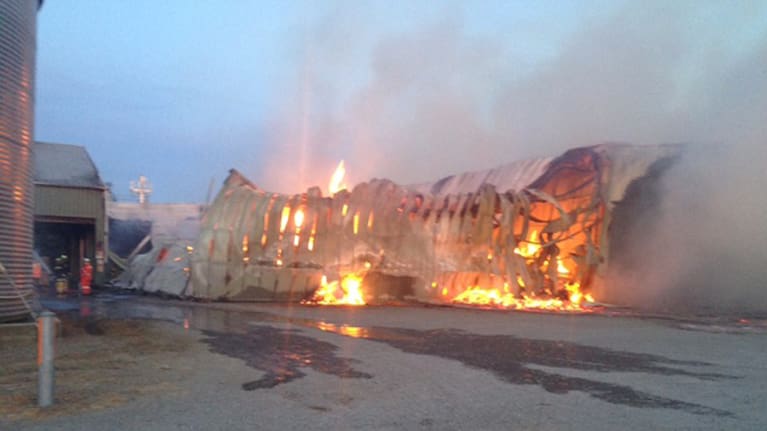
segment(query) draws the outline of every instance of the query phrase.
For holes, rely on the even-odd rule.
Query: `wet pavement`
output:
[[[411,392],[412,403],[431,393],[445,406],[416,409],[425,418],[398,423],[406,428],[465,429],[472,424],[431,417],[446,407],[459,411],[473,404],[481,411],[496,408],[496,400],[480,406],[488,396],[512,397],[520,411],[497,411],[497,418],[481,418],[477,428],[507,429],[509,414],[521,425],[517,414],[551,405],[550,417],[540,415],[526,426],[531,429],[550,428],[603,429],[628,422],[637,429],[718,429],[725,426],[735,429],[762,429],[767,422],[763,412],[752,409],[767,399],[761,390],[767,382],[767,370],[755,356],[766,353],[767,333],[761,325],[734,320],[712,322],[704,320],[638,319],[634,316],[587,316],[540,314],[419,307],[312,307],[272,304],[210,304],[164,300],[117,293],[105,293],[89,298],[46,299],[44,305],[63,315],[83,321],[86,330],[98,334],[98,322],[104,319],[151,319],[176,323],[185,330],[200,330],[209,352],[240,361],[255,372],[231,375],[243,395],[259,393],[258,400],[282,398],[296,390],[315,401],[305,405],[309,415],[322,415],[323,420],[338,420],[332,413],[360,399],[361,428],[390,428],[388,421],[368,422],[369,417],[379,417],[378,407],[365,407],[379,395],[382,401],[400,397],[380,389],[399,382]],[[337,387],[360,387],[343,395],[337,405],[324,405],[325,392],[337,391]],[[580,406],[598,410],[569,420],[563,416]],[[299,428],[301,415],[286,412],[284,426]],[[402,405],[387,413],[391,416],[404,415],[415,407]],[[326,378],[339,379],[339,383],[322,386]],[[409,403],[406,392],[400,402]]]
[[[490,371],[508,383],[522,385],[538,385],[549,392],[563,394],[573,391],[580,391],[612,404],[623,404],[635,407],[681,409],[692,413],[730,416],[730,412],[638,391],[628,386],[604,383],[596,380],[570,377],[529,367],[528,364],[552,367],[606,372],[635,372],[671,376],[677,375],[712,381],[737,378],[717,373],[695,372],[676,367],[689,366],[699,368],[712,364],[696,361],[679,361],[658,356],[615,351],[565,342],[519,338],[512,336],[496,336],[477,335],[458,330],[438,330],[420,331],[398,328],[365,328],[334,325],[302,319],[261,318],[265,320],[289,322],[296,325],[312,327],[347,336],[385,343],[404,352],[442,357],[459,361],[465,365]],[[212,351],[244,360],[248,365],[267,373],[260,380],[243,383],[243,388],[247,390],[272,387],[305,376],[299,369],[305,367],[343,378],[372,378],[370,374],[354,370],[352,366],[354,360],[337,356],[337,346],[302,335],[295,329],[280,329],[262,325],[250,327],[245,335],[203,330]]]
[[[209,344],[211,351],[244,360],[247,365],[265,372],[264,376],[257,380],[243,383],[243,390],[273,388],[279,384],[286,383],[305,376],[300,368],[310,368],[316,371],[342,378],[373,378],[370,374],[355,370],[352,365],[354,360],[337,356],[338,349],[335,345],[302,335],[296,329],[280,329],[267,326],[252,326],[245,335],[212,331],[203,331],[209,338],[205,342]]]

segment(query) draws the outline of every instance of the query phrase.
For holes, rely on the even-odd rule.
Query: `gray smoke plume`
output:
[[[750,312],[762,314],[767,311],[767,207],[764,191],[767,184],[767,176],[760,164],[766,155],[763,148],[757,149],[743,141],[744,145],[688,145],[682,156],[655,177],[642,180],[641,203],[620,214],[623,219],[614,223],[612,228],[622,228],[625,223],[631,225],[617,243],[611,244],[616,252],[611,256],[608,281],[598,296],[605,301],[651,310],[723,314]]]
[[[399,183],[415,183],[528,157],[557,154],[570,147],[613,141],[647,144],[675,142],[689,143],[685,156],[662,176],[654,224],[629,240],[635,250],[631,272],[615,278],[611,297],[620,302],[643,306],[681,304],[767,310],[767,235],[766,216],[767,108],[767,2],[628,2],[607,12],[589,15],[551,54],[531,64],[525,61],[515,40],[476,35],[465,28],[461,7],[447,7],[442,17],[398,34],[381,34],[370,28],[371,13],[348,2],[331,9],[322,21],[304,33],[297,76],[281,101],[270,127],[271,154],[263,175],[255,177],[268,189],[294,192],[325,183],[338,159],[346,159],[352,183],[374,177],[388,177]]]

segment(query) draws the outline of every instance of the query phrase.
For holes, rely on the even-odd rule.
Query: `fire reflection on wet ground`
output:
[[[468,366],[489,371],[505,382],[520,385],[537,385],[551,393],[565,394],[571,391],[579,391],[608,403],[643,408],[660,408],[681,410],[700,415],[731,416],[730,412],[639,391],[628,386],[560,374],[535,368],[539,366],[586,371],[608,372],[632,372],[671,376],[682,376],[711,381],[735,378],[721,374],[687,371],[680,367],[700,367],[711,365],[704,362],[678,361],[658,356],[617,351],[567,342],[521,338],[505,335],[479,335],[456,330],[417,330],[397,328],[354,327],[302,319],[288,319],[294,324],[356,338],[385,343],[404,352],[456,360]],[[307,336],[293,329],[281,329],[260,325],[251,327],[246,336],[204,330],[212,351],[244,360],[248,365],[266,373],[261,379],[243,384],[244,389],[270,388],[305,376],[299,369],[305,367],[344,378],[372,378],[370,374],[356,370],[352,366],[354,360],[335,356],[336,346]]]
[[[344,378],[374,378],[374,370],[367,369],[355,359],[338,356],[335,344],[312,337],[312,331],[317,330],[341,336],[386,344],[403,352],[452,359],[472,368],[489,371],[502,381],[516,385],[535,385],[551,393],[581,392],[608,403],[641,408],[673,409],[699,415],[732,416],[731,412],[634,389],[630,385],[611,383],[595,379],[566,375],[568,370],[605,373],[639,373],[657,376],[675,376],[713,382],[739,378],[735,376],[699,371],[715,364],[698,361],[681,361],[661,356],[621,351],[562,341],[518,337],[510,335],[481,335],[454,329],[421,330],[402,328],[338,324],[316,319],[293,317],[258,311],[235,311],[185,305],[181,303],[158,303],[93,298],[87,320],[125,318],[170,320],[202,331],[207,337],[204,341],[211,351],[243,360],[248,365],[265,373],[260,379],[243,383],[243,389],[249,390],[269,388],[304,377],[303,368]],[[59,304],[59,312],[79,314],[70,304]]]

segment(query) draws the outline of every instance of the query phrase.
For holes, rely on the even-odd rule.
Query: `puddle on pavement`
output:
[[[602,372],[628,372],[667,376],[680,376],[707,381],[716,381],[735,377],[712,373],[688,371],[682,367],[704,367],[712,364],[703,362],[679,361],[660,356],[618,351],[560,341],[523,338],[507,335],[480,335],[452,329],[427,330],[381,327],[366,327],[329,323],[325,321],[285,316],[264,312],[222,310],[210,307],[194,307],[182,303],[168,304],[153,304],[148,302],[116,301],[103,302],[89,298],[90,317],[168,320],[203,331],[209,337],[205,341],[212,351],[243,360],[250,366],[265,372],[263,378],[242,384],[245,390],[268,388],[303,377],[305,368],[345,378],[372,378],[370,374],[354,368],[355,359],[336,356],[337,346],[318,340],[298,328],[310,328],[349,337],[384,343],[407,353],[435,356],[458,361],[467,366],[491,372],[503,381],[518,385],[536,385],[551,393],[564,394],[576,390],[608,403],[643,408],[659,408],[680,410],[701,415],[732,416],[730,412],[636,390],[629,386],[564,375],[540,367]],[[288,324],[297,328],[279,329],[268,323]],[[66,304],[60,309],[70,310]]]
[[[334,333],[344,336],[385,343],[404,352],[456,360],[467,366],[489,371],[505,382],[520,385],[536,385],[551,393],[565,394],[571,391],[582,392],[608,403],[643,408],[660,408],[681,410],[700,415],[732,416],[730,412],[636,390],[629,386],[564,375],[541,369],[535,366],[607,373],[612,372],[630,372],[669,376],[683,376],[708,381],[713,381],[734,378],[723,374],[688,371],[680,367],[703,367],[711,364],[703,362],[674,360],[660,356],[617,351],[567,342],[522,338],[506,335],[479,335],[457,330],[422,330],[342,325],[308,319],[284,317],[259,313],[260,321],[285,323]],[[238,334],[204,332],[213,338],[207,341],[213,351],[245,360],[249,365],[268,373],[262,379],[244,384],[245,389],[269,388],[304,376],[299,368],[310,367],[317,371],[342,377],[371,377],[353,369],[349,359],[335,356],[336,347],[331,344],[316,340],[299,332],[259,325],[252,327],[245,338]]]
[[[439,357],[456,360],[470,367],[487,370],[508,383],[523,385],[537,385],[549,392],[563,394],[573,391],[579,391],[609,403],[644,408],[664,408],[682,410],[696,414],[726,416],[731,416],[730,412],[638,391],[628,386],[563,375],[535,368],[529,365],[588,371],[606,372],[634,372],[670,376],[683,376],[706,380],[732,379],[732,377],[714,373],[699,373],[687,371],[673,366],[701,366],[710,365],[702,362],[678,361],[657,356],[616,351],[566,342],[521,338],[505,335],[477,335],[458,330],[420,330],[370,327],[366,329],[365,339],[385,343],[405,352]]]
[[[297,329],[280,329],[266,325],[250,326],[246,334],[240,334],[203,330],[204,334],[209,337],[204,341],[210,346],[211,351],[240,359],[250,366],[267,373],[258,380],[247,382],[242,385],[243,389],[250,390],[275,387],[279,384],[286,383],[305,376],[301,369],[306,368],[343,378],[373,378],[370,374],[356,370],[352,365],[357,360],[336,356],[337,346],[301,334]]]

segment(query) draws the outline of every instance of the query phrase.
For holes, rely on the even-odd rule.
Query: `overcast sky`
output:
[[[128,182],[145,174],[154,185],[154,202],[202,202],[213,180],[215,193],[231,167],[240,170],[258,184],[273,191],[300,192],[313,183],[324,187],[338,159],[346,159],[352,182],[385,176],[402,183],[430,180],[460,171],[489,167],[521,158],[553,154],[573,146],[612,141],[652,144],[664,142],[719,141],[753,135],[766,115],[748,115],[738,122],[731,117],[750,106],[741,102],[767,86],[763,60],[767,53],[767,2],[488,1],[445,2],[407,1],[48,0],[39,13],[36,115],[36,140],[84,145],[119,198],[129,201]],[[712,127],[722,117],[726,126]]]

